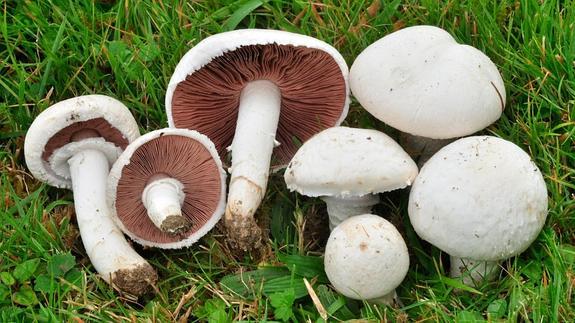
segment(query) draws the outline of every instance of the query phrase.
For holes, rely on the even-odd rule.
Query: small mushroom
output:
[[[409,267],[409,256],[407,247],[401,235],[393,225],[381,217],[370,214],[362,214],[345,220],[335,228],[331,233],[326,246],[324,262],[326,273],[330,282],[338,292],[350,298],[370,301],[375,303],[391,305],[400,303],[395,290],[401,283],[407,274]]]
[[[547,214],[547,192],[544,180],[538,168],[524,151],[511,142],[496,137],[484,136],[476,136],[457,140],[441,149],[422,168],[411,189],[408,209],[410,221],[418,235],[451,256],[451,276],[456,277],[462,276],[463,282],[469,285],[477,285],[495,273],[500,261],[521,253],[534,241],[544,225]]]
[[[127,147],[111,169],[108,181],[108,203],[114,219],[121,229],[134,240],[143,245],[162,248],[178,248],[190,246],[214,227],[223,214],[225,206],[225,174],[218,154],[212,142],[205,136],[193,130],[169,128],[153,131],[138,138]]]
[[[55,187],[73,189],[77,223],[85,249],[94,267],[104,280],[123,291],[136,295],[144,294],[157,279],[157,275],[152,267],[132,249],[111,218],[106,203],[106,183],[110,166],[130,142],[139,136],[138,126],[127,108],[120,102],[110,97],[99,95],[86,95],[58,102],[44,111],[34,120],[27,133],[24,146],[26,163],[32,174],[38,179]]]
[[[302,145],[289,164],[284,175],[284,179],[290,191],[295,191],[306,196],[319,197],[326,202],[329,217],[330,229],[332,229],[344,220],[351,216],[370,212],[373,205],[379,202],[378,193],[399,189],[410,185],[417,175],[418,171],[416,164],[409,156],[395,141],[385,134],[376,130],[341,127],[332,127],[317,134]]]
[[[471,46],[460,44],[445,30],[432,26],[414,26],[394,32],[373,43],[358,55],[350,70],[349,82],[353,94],[364,108],[375,117],[391,126],[416,137],[402,136],[404,141],[413,145],[405,149],[429,156],[449,142],[447,139],[469,135],[485,128],[497,120],[504,110],[506,97],[504,84],[500,74],[492,61],[479,50]],[[437,139],[444,139],[438,144],[433,143]]]
[[[346,117],[349,102],[347,80],[348,69],[345,60],[333,47],[322,41],[310,37],[282,31],[249,29],[221,33],[204,39],[185,54],[178,64],[168,86],[166,97],[166,108],[170,127],[194,129],[206,135],[213,141],[223,157],[226,149],[231,150],[230,183],[225,218],[229,238],[239,248],[245,250],[258,246],[261,241],[261,231],[254,221],[254,215],[265,194],[270,167],[285,165],[297,150],[297,142],[303,142],[320,130],[339,124]],[[272,165],[272,153],[275,147],[275,157]]]

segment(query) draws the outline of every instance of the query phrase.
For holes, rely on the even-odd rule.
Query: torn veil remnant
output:
[[[108,179],[108,205],[117,224],[134,240],[143,245],[164,248],[178,248],[190,246],[214,227],[224,213],[226,188],[225,183],[226,176],[214,145],[207,137],[193,130],[168,128],[153,131],[140,137],[128,146],[113,166]]]
[[[53,186],[73,189],[76,217],[84,247],[94,267],[104,280],[121,290],[136,295],[144,294],[157,279],[157,275],[152,267],[132,249],[111,218],[106,203],[106,183],[110,166],[117,158],[125,147],[139,136],[138,126],[127,108],[120,102],[110,97],[99,95],[86,95],[58,102],[41,113],[34,121],[27,132],[24,147],[27,166],[36,178]]]
[[[208,37],[191,49],[179,62],[168,86],[166,97],[166,107],[170,126],[198,130],[213,140],[222,157],[227,147],[231,152],[230,183],[225,218],[229,237],[240,249],[251,249],[260,243],[261,235],[253,217],[265,194],[272,156],[275,150],[273,166],[281,166],[289,161],[297,149],[298,142],[303,142],[322,129],[337,125],[346,117],[349,102],[347,80],[348,68],[343,58],[333,47],[322,41],[306,36],[276,30],[238,30]]]

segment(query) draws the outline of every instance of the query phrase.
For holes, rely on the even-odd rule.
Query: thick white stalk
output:
[[[395,304],[403,308],[403,304],[397,295],[395,288],[394,290],[387,294],[381,297],[373,299],[367,301],[375,304],[379,304],[391,306],[393,307],[394,305]]]
[[[424,137],[412,135],[408,133],[402,132],[400,133],[399,142],[400,144],[405,150],[417,163],[418,167],[422,167],[430,158],[442,148],[452,142],[458,138],[446,139],[435,139]]]
[[[279,89],[273,82],[263,80],[249,82],[242,91],[235,133],[231,147],[232,155],[231,174],[228,198],[225,216],[227,225],[231,229],[229,233],[236,236],[234,238],[241,248],[246,249],[250,248],[248,240],[257,238],[253,235],[258,232],[253,216],[263,199],[267,184],[271,160],[281,107],[281,93]]]
[[[94,267],[106,282],[117,284],[120,289],[137,294],[148,288],[145,280],[156,281],[155,273],[149,264],[139,255],[134,251],[125,239],[123,234],[111,219],[106,202],[106,182],[109,170],[109,164],[105,155],[97,150],[88,149],[77,153],[68,160],[73,187],[76,216],[82,240],[86,251]]]
[[[142,194],[142,201],[147,210],[148,215],[151,221],[161,230],[172,234],[177,234],[187,231],[191,226],[190,221],[182,215],[181,207],[184,201],[185,197],[183,189],[183,184],[176,179],[167,177],[151,181],[145,188]]]
[[[329,220],[329,224],[330,230],[333,230],[335,227],[348,218],[356,215],[367,214],[371,213],[372,207],[379,202],[379,196],[376,194],[369,194],[359,197],[336,197],[324,196],[320,198],[326,203]]]
[[[450,274],[452,278],[461,277],[464,284],[471,286],[479,286],[484,280],[488,280],[496,274],[500,261],[477,261],[469,259],[450,256]]]

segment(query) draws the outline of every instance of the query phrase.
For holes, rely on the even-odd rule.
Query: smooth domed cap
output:
[[[284,177],[288,189],[307,196],[325,196],[348,197],[385,192],[406,187],[412,183],[418,172],[416,164],[404,150],[395,141],[385,134],[376,130],[341,127],[334,127],[325,130],[314,136],[302,145],[288,165]]]
[[[340,124],[347,114],[349,102],[349,88],[347,84],[348,68],[346,62],[336,49],[324,42],[311,37],[283,31],[273,30],[245,29],[216,34],[199,42],[183,56],[170,80],[166,95],[166,110],[170,127],[194,129],[208,136],[214,143],[221,156],[225,156],[225,149],[231,144],[235,131],[241,91],[249,81],[267,80],[275,84],[281,92],[281,109],[276,139],[281,144],[275,149],[273,165],[285,165],[297,150],[297,141],[303,142],[322,129]]]
[[[206,136],[192,130],[182,129],[160,129],[143,135],[128,146],[113,166],[108,179],[107,198],[112,216],[120,228],[134,240],[143,245],[164,248],[178,248],[190,246],[214,227],[221,217],[225,209],[226,183],[226,176],[214,145]],[[155,226],[148,216],[147,210],[142,201],[142,195],[146,185],[160,176],[176,179],[182,184],[185,196],[182,208],[182,215],[188,218],[193,225],[188,231],[175,235],[163,231]]]
[[[364,214],[349,218],[337,226],[331,233],[326,246],[324,262],[326,273],[330,282],[338,292],[350,298],[367,300],[380,298],[392,292],[404,280],[409,268],[409,256],[407,247],[401,235],[393,225],[379,216],[368,214]]]
[[[420,136],[437,139],[445,139],[468,135],[485,128],[498,119],[504,109],[506,97],[504,83],[494,63],[478,49],[467,45],[458,44],[449,33],[442,29],[431,26],[414,26],[391,33],[370,45],[355,60],[350,71],[350,86],[353,94],[364,108],[378,119],[404,132]]]
[[[408,211],[411,222],[415,230],[420,237],[453,256],[475,260],[488,261],[502,260],[522,252],[534,241],[545,223],[547,212],[547,190],[542,174],[527,153],[511,142],[499,138],[487,136],[476,136],[461,139],[449,144],[433,156],[422,168],[411,189]]]
[[[64,175],[70,171],[54,170],[54,157],[72,143],[74,148],[61,154],[66,156],[84,145],[74,142],[74,136],[81,132],[87,131],[94,134],[97,138],[90,138],[85,146],[90,148],[103,149],[109,161],[113,162],[121,150],[139,136],[138,125],[127,107],[121,102],[113,98],[102,95],[85,95],[61,101],[51,106],[38,115],[27,132],[24,147],[26,163],[30,171],[36,178],[53,186],[64,188],[71,188],[72,184],[69,176]],[[68,165],[58,160],[58,165],[64,167]]]

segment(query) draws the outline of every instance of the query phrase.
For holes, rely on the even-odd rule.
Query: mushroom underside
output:
[[[219,204],[221,192],[221,181],[219,169],[208,150],[200,143],[185,137],[170,135],[164,135],[142,145],[133,154],[129,163],[124,167],[116,189],[116,214],[127,230],[143,240],[161,244],[176,242],[192,235],[205,225],[213,215]],[[183,184],[183,190],[186,196],[181,207],[182,215],[190,220],[191,226],[189,230],[176,234],[171,234],[160,229],[149,219],[147,210],[142,201],[142,193],[149,182],[158,178],[158,176],[174,178]]]
[[[322,50],[300,46],[268,44],[243,46],[217,57],[179,83],[174,92],[172,102],[172,117],[177,128],[194,129],[208,136],[215,144],[221,157],[225,156],[225,150],[232,142],[235,130],[242,89],[250,82],[260,80],[267,80],[275,84],[281,92],[281,111],[276,138],[281,144],[275,148],[275,164],[286,164],[297,150],[299,144],[321,130],[337,123],[344,109],[347,94],[345,81],[339,66],[332,56]]]

